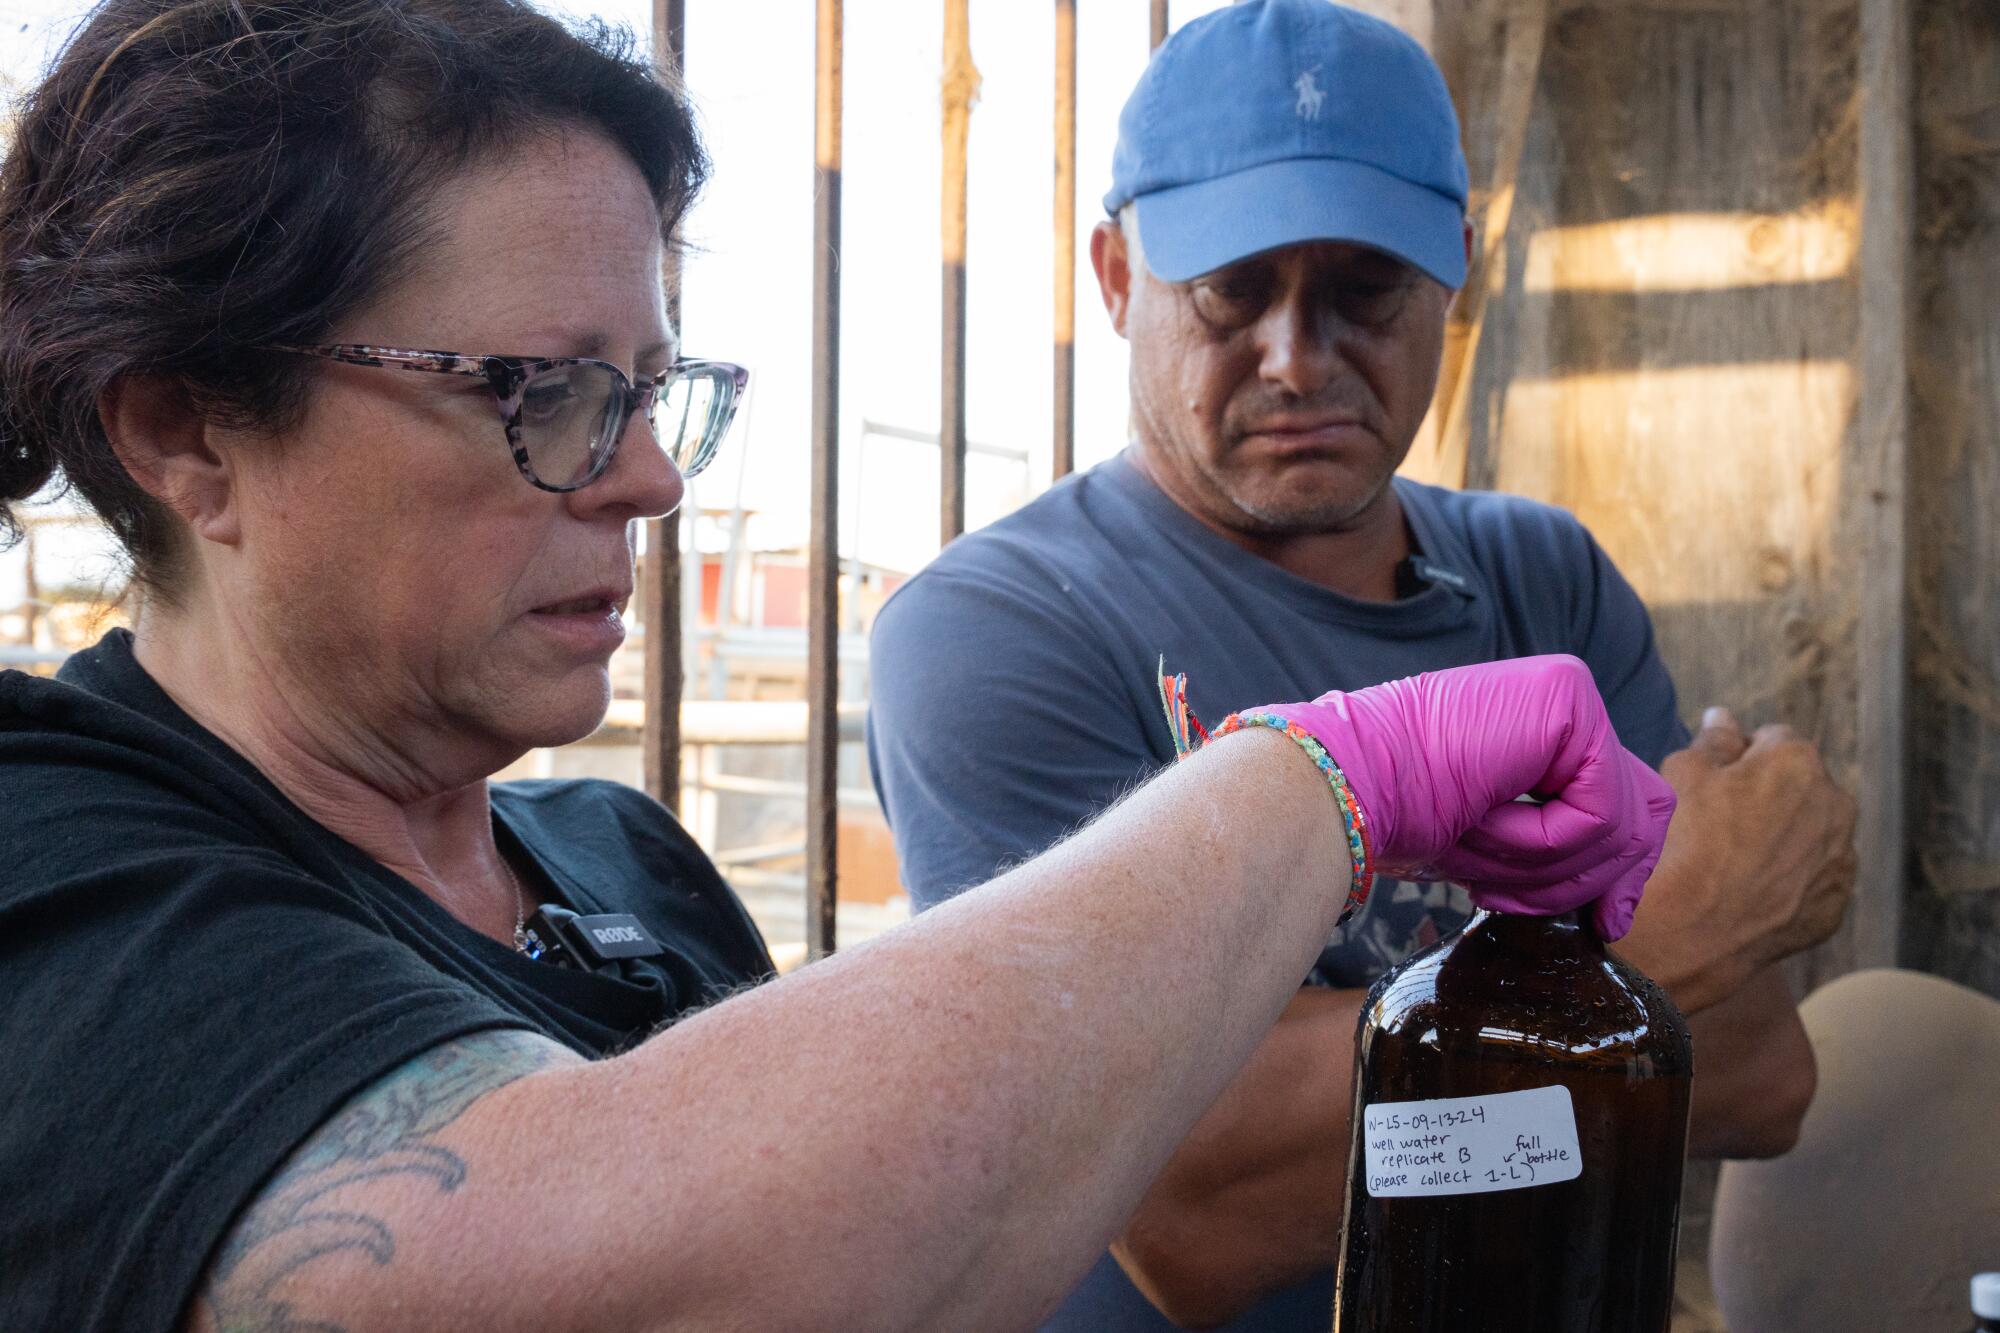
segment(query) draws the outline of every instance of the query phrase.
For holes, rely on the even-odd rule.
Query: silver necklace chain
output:
[[[516,916],[512,940],[515,951],[525,953],[529,945],[525,928],[527,916],[525,891],[518,873],[502,853],[499,859],[514,889]]]

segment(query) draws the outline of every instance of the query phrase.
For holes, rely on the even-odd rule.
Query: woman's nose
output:
[[[609,466],[592,484],[570,494],[581,510],[618,509],[622,518],[664,516],[677,508],[685,496],[686,482],[676,465],[659,442],[644,410],[633,410],[627,418]]]

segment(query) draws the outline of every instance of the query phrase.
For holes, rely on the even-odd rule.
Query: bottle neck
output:
[[[1546,931],[1581,932],[1594,937],[1595,933],[1589,926],[1580,910],[1573,910],[1551,915],[1537,915],[1505,912],[1476,906],[1466,929],[1478,928],[1490,930],[1541,933]]]
[[[1508,913],[1478,907],[1463,929],[1467,937],[1476,936],[1508,949],[1541,954],[1603,955],[1604,946],[1592,922],[1580,911],[1575,910],[1547,916]]]

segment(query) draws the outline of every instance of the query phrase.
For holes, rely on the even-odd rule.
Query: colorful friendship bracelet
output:
[[[1233,714],[1211,733],[1215,739],[1254,725],[1278,730],[1303,748],[1328,780],[1339,808],[1352,862],[1352,877],[1348,897],[1342,912],[1342,920],[1363,905],[1372,890],[1374,878],[1372,848],[1366,816],[1343,772],[1316,737],[1300,725],[1274,713],[1249,712]]]
[[[1320,742],[1304,728],[1276,714],[1257,712],[1232,714],[1212,735],[1203,727],[1188,703],[1186,674],[1167,675],[1162,656],[1158,671],[1160,696],[1177,759],[1184,759],[1196,749],[1195,734],[1202,742],[1256,725],[1280,730],[1308,753],[1327,779],[1337,801],[1352,863],[1350,890],[1340,918],[1344,921],[1364,904],[1372,890],[1374,878],[1372,844],[1368,821],[1342,770]]]

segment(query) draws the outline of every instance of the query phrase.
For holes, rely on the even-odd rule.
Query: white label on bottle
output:
[[[1377,1103],[1364,1108],[1364,1159],[1367,1193],[1377,1198],[1469,1194],[1528,1188],[1577,1178],[1582,1166],[1571,1096],[1566,1087],[1551,1086],[1529,1090],[1449,1099]]]

